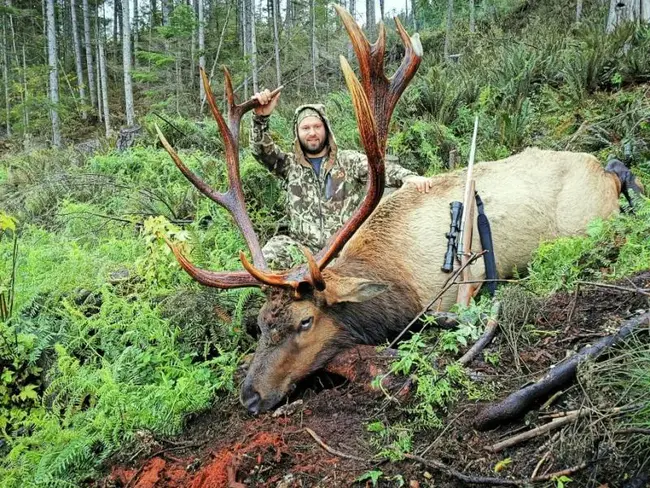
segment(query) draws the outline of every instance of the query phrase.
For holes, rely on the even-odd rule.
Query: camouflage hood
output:
[[[307,160],[298,137],[298,116],[304,109],[311,109],[315,111],[319,114],[325,125],[327,136],[327,142],[329,149],[328,159],[325,165],[325,175],[332,168],[336,160],[338,149],[334,135],[332,131],[330,122],[325,112],[325,108],[323,104],[306,104],[297,107],[294,113],[293,123],[294,139],[293,147],[295,156],[298,163],[306,167],[311,168],[311,164]]]

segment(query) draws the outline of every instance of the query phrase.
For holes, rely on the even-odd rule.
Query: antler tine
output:
[[[396,16],[395,20],[397,29],[405,45],[405,56],[400,66],[393,76],[389,79],[385,76],[384,69],[385,41],[385,30],[383,22],[380,22],[378,37],[376,43],[370,44],[367,38],[353,18],[344,8],[338,5],[334,5],[337,12],[341,17],[345,27],[351,39],[359,63],[361,83],[375,115],[377,128],[377,134],[380,148],[384,151],[388,130],[388,126],[394,109],[402,93],[415,74],[420,64],[422,53],[422,46],[417,33],[410,38]]]
[[[416,42],[405,41],[407,47],[406,58],[390,82],[383,73],[383,55],[385,47],[385,30],[381,24],[379,40],[371,46],[362,31],[347,11],[339,6],[334,6],[341,17],[350,36],[359,61],[362,81],[359,81],[345,58],[341,55],[340,60],[347,85],[351,95],[361,139],[368,161],[368,186],[366,195],[360,207],[339,231],[330,239],[330,243],[317,255],[318,267],[321,271],[327,266],[377,206],[383,194],[385,182],[385,172],[384,159],[387,130],[394,107],[405,88],[415,74],[420,63],[421,47],[417,33],[413,38]],[[396,18],[396,20],[402,40],[408,37]]]
[[[200,71],[207,99],[224,141],[229,187],[228,191],[222,193],[213,189],[185,165],[156,125],[156,130],[163,146],[181,172],[196,188],[213,201],[226,209],[232,216],[243,235],[256,267],[266,269],[266,265],[257,236],[254,231],[251,220],[246,211],[239,169],[238,141],[241,116],[259,104],[258,100],[252,100],[240,105],[235,106],[230,75],[226,69],[226,92],[230,103],[229,114],[230,128],[226,123],[216,105],[206,73],[202,68]],[[261,286],[279,275],[271,275],[266,279],[258,279],[258,275],[252,274],[248,271],[228,272],[216,272],[203,270],[193,265],[169,240],[165,239],[180,264],[190,276],[204,285],[221,288],[230,288],[254,286]],[[282,286],[292,286],[286,283]]]
[[[203,285],[223,289],[246,287],[260,287],[264,284],[258,280],[246,271],[228,272],[217,272],[200,269],[192,264],[168,238],[164,237],[165,241],[172,251],[182,268],[194,279]]]

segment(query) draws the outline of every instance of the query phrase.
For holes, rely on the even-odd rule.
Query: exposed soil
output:
[[[366,430],[368,423],[377,420],[399,421],[405,414],[393,403],[386,402],[384,394],[369,391],[364,385],[344,381],[339,377],[323,373],[307,381],[287,402],[301,401],[286,412],[273,416],[273,412],[254,418],[248,415],[235,398],[220,401],[211,411],[190,420],[185,433],[173,440],[155,439],[144,435],[139,444],[140,453],[122,453],[111,461],[110,473],[93,487],[137,488],[172,487],[206,488],[219,487],[334,487],[355,485],[354,479],[374,469],[384,472],[377,486],[401,486],[399,475],[405,486],[465,487],[459,480],[409,460],[394,462],[377,460],[372,442],[376,435]],[[545,370],[579,348],[615,331],[624,320],[639,310],[649,310],[648,296],[617,290],[584,285],[574,294],[556,294],[528,318],[525,333],[517,343],[517,361],[505,334],[500,333],[489,348],[493,352],[501,351],[497,367],[477,358],[470,366],[479,381],[493,386],[498,399],[540,377]],[[496,454],[486,451],[485,447],[521,431],[543,424],[537,409],[523,418],[488,432],[476,432],[471,423],[484,404],[465,399],[452,406],[447,414],[444,428],[415,433],[411,452],[427,459],[436,459],[466,474],[505,478],[529,478],[542,457],[546,458],[538,471],[539,475],[556,472],[593,459],[597,451],[594,445],[584,449],[570,449],[579,422],[540,436]],[[569,477],[573,480],[567,487],[622,488],[646,459],[630,459],[626,473],[606,458],[601,458]],[[547,410],[553,411],[571,410],[580,406],[581,392],[575,385],[566,389]],[[650,271],[618,283],[623,287],[650,288]],[[343,457],[329,452],[318,444],[305,428],[311,429],[332,449],[352,457]],[[512,460],[496,474],[495,465],[506,458]],[[355,486],[371,486],[367,481]],[[552,482],[535,486],[555,486]],[[561,433],[549,443],[555,432]]]

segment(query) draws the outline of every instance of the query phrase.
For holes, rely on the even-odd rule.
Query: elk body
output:
[[[201,72],[212,111],[224,138],[230,188],[225,194],[214,191],[186,168],[159,131],[159,136],[178,167],[199,190],[230,211],[242,231],[254,261],[251,265],[243,253],[239,254],[246,271],[214,272],[197,268],[169,242],[181,266],[203,285],[223,288],[254,286],[264,289],[267,299],[257,318],[261,333],[254,358],[241,390],[241,402],[254,414],[274,407],[299,380],[318,369],[344,349],[357,344],[380,344],[397,335],[438,292],[450,276],[440,270],[447,247],[445,233],[449,226],[449,202],[463,198],[465,170],[438,176],[430,193],[420,193],[406,186],[382,200],[384,151],[389,121],[395,104],[417,70],[422,52],[417,34],[410,38],[396,19],[397,28],[406,47],[404,61],[390,81],[383,74],[384,34],[382,26],[377,43],[370,45],[346,10],[335,6],[350,35],[359,61],[362,82],[358,81],[343,58],[341,63],[352,97],[361,138],[368,159],[369,179],[367,196],[353,216],[316,257],[304,249],[308,265],[281,272],[269,272],[245,209],[238,168],[239,123],[243,114],[257,105],[254,99],[236,106],[228,73],[225,78],[230,117],[227,124],[215,104],[205,73]],[[474,181],[490,219],[499,277],[507,277],[526,268],[534,250],[543,240],[582,233],[590,221],[597,217],[606,218],[617,212],[622,179],[614,172],[606,172],[595,158],[587,154],[530,149],[501,161],[479,163],[474,166]],[[456,291],[453,287],[441,299],[440,310],[447,310],[455,301]],[[478,262],[471,267],[476,279],[484,278],[483,264]],[[477,237],[471,249],[481,249]]]

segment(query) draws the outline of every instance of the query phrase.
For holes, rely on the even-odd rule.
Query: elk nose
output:
[[[242,392],[241,398],[242,402],[249,412],[254,415],[258,414],[260,410],[261,400],[261,396],[249,385],[245,385]]]

